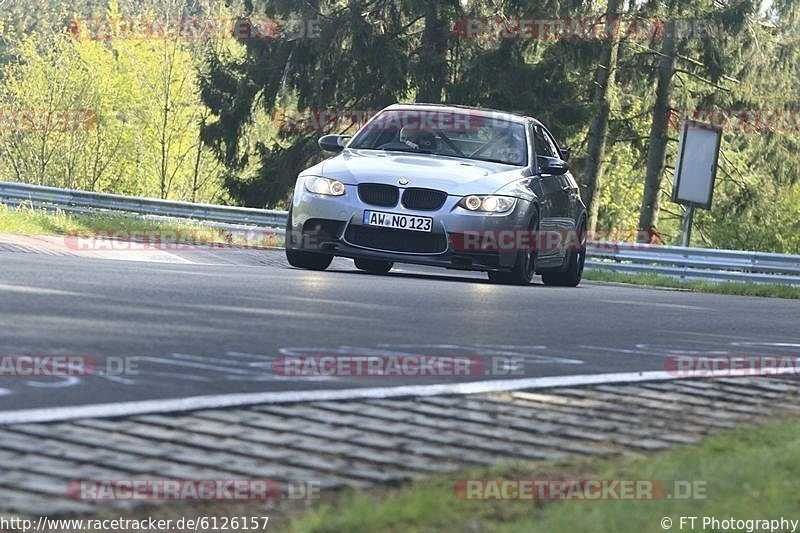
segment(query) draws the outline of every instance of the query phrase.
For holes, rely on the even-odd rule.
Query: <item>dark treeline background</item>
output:
[[[202,0],[187,3],[175,0],[38,2],[6,1],[0,13],[0,106],[6,114],[0,132],[0,179],[112,192],[262,207],[284,207],[298,171],[323,157],[315,141],[323,132],[345,132],[351,124],[332,122],[320,128],[283,128],[275,118],[329,107],[340,112],[378,109],[394,102],[446,102],[516,111],[540,118],[573,153],[572,163],[581,184],[593,228],[623,237],[640,228],[656,227],[667,243],[678,240],[682,207],[669,201],[678,135],[676,114],[699,111],[753,111],[750,125],[726,121],[713,208],[696,214],[695,244],[800,254],[800,4],[794,0],[666,0],[662,1],[494,0]],[[604,19],[658,23],[660,30],[622,39],[495,39],[467,36],[463,19]],[[268,16],[295,30],[270,39],[127,38],[121,20],[185,17],[258,20]],[[89,109],[97,117],[91,127],[76,129],[8,127],[8,111],[16,109]],[[76,19],[110,20],[102,33],[85,29]],[[776,112],[784,113],[780,122],[753,122]]]

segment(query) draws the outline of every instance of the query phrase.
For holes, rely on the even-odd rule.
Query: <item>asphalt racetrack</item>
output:
[[[578,289],[546,287],[537,282],[528,287],[490,285],[483,274],[402,266],[384,276],[361,273],[347,260],[336,260],[326,273],[289,268],[281,251],[211,252],[186,253],[172,261],[102,259],[0,250],[0,355],[87,355],[104,371],[92,375],[59,377],[0,376],[0,411],[181,398],[206,395],[439,384],[458,381],[663,370],[670,355],[765,354],[796,355],[800,349],[800,305],[795,301],[661,290],[585,281]],[[480,373],[468,376],[287,376],[275,372],[274,360],[299,355],[400,355],[404,354],[474,356],[486,361]],[[127,372],[119,366],[126,361],[134,364]]]

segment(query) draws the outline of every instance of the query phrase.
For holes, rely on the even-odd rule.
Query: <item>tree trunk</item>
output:
[[[192,180],[192,195],[191,200],[194,204],[197,200],[197,194],[200,188],[199,181],[200,167],[202,155],[203,147],[204,146],[201,140],[197,140],[195,158],[193,169]],[[206,126],[206,121],[209,114],[207,109],[204,109],[201,115],[198,127],[198,138],[201,132]]]
[[[639,219],[639,230],[646,231],[657,227],[660,209],[661,193],[665,163],[666,148],[668,139],[668,132],[667,115],[669,111],[673,89],[673,78],[675,70],[675,43],[674,39],[675,29],[674,21],[668,21],[666,26],[661,48],[658,73],[655,105],[653,111],[647,158],[647,166],[644,190]]]
[[[617,35],[620,0],[609,0],[605,16],[608,39],[603,45],[595,75],[594,107],[596,114],[589,128],[588,153],[586,171],[586,182],[583,189],[585,198],[588,208],[588,231],[590,236],[595,234],[600,202],[600,191],[610,111],[609,92],[614,83],[619,45],[619,40]]]
[[[426,3],[425,16],[425,24],[419,50],[419,61],[417,67],[417,102],[434,103],[441,103],[448,72],[447,65],[448,38],[449,32],[446,17],[439,12],[439,7],[436,2]]]

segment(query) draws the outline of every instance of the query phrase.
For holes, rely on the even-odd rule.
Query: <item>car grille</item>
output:
[[[443,191],[420,188],[409,188],[404,191],[402,198],[402,203],[404,207],[417,210],[436,210],[441,208],[444,204],[447,198],[447,194]]]
[[[444,252],[447,248],[447,240],[446,235],[442,234],[417,232],[355,225],[350,225],[345,233],[345,240],[354,245],[381,250],[410,253],[426,253],[431,254]]]
[[[392,207],[397,205],[399,194],[398,188],[392,185],[374,184],[359,184],[358,189],[358,194],[361,201],[368,204],[386,207]]]

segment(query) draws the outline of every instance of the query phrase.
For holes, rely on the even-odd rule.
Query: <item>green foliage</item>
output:
[[[767,17],[756,15],[754,2],[743,0],[712,5],[677,0],[665,6],[641,4],[631,16],[686,19],[695,33],[680,33],[672,108],[682,111],[754,111],[765,116],[767,112],[796,110],[800,101],[800,91],[796,83],[800,49],[796,31],[800,9],[793,3],[774,2]],[[800,124],[796,123],[770,132],[769,127],[740,127],[733,123],[723,124],[723,141],[712,210],[698,212],[695,219],[695,244],[714,247],[798,253],[797,194],[794,184],[800,174]],[[631,216],[638,208],[653,101],[653,82],[656,42],[622,41],[618,69],[617,84],[613,89],[612,113],[602,190],[599,229],[628,229],[636,223]],[[660,230],[667,243],[676,244],[680,238],[683,208],[669,202],[678,135],[677,127],[670,132]]]
[[[176,38],[154,39],[124,39],[115,34],[102,41],[83,34],[73,35],[66,32],[33,31],[21,36],[14,44],[14,60],[1,66],[0,100],[5,110],[28,112],[40,117],[83,110],[92,118],[79,128],[44,122],[41,128],[4,127],[0,133],[0,176],[4,179],[97,191],[201,201],[224,201],[227,196],[222,188],[221,165],[200,139],[200,125],[211,120],[207,109],[200,100],[195,51],[191,43]],[[124,16],[112,2],[104,17],[110,21]],[[134,14],[139,17],[148,17],[148,10]]]
[[[201,0],[185,3],[174,0],[147,0],[122,7],[107,0],[81,0],[68,4],[43,0],[41,9],[29,10],[15,2],[0,12],[0,105],[5,109],[35,109],[45,113],[66,109],[90,109],[96,118],[91,128],[74,130],[16,131],[0,128],[0,178],[101,191],[268,207],[285,205],[298,171],[324,157],[315,141],[325,131],[283,131],[273,118],[283,111],[324,109],[370,111],[395,102],[440,101],[517,111],[539,117],[573,152],[572,166],[580,182],[586,154],[588,126],[593,114],[593,81],[602,42],[593,40],[463,39],[458,22],[466,18],[513,19],[517,18],[592,17],[603,11],[603,3],[574,0],[504,0],[490,3],[453,0],[313,0],[302,3],[289,0]],[[791,0],[774,0],[766,13],[758,13],[753,0],[714,3],[672,0],[665,2],[630,2],[622,18],[677,19],[693,22],[695,35],[680,34],[672,107],[679,110],[800,110],[800,38],[800,4]],[[725,128],[713,209],[696,214],[696,244],[800,253],[798,238],[800,123],[772,131]],[[611,113],[602,183],[598,230],[623,234],[635,228],[642,194],[660,36],[645,40],[624,40],[620,46],[615,85],[610,89]],[[71,38],[64,30],[73,18],[102,17],[111,20],[122,17],[271,17],[280,21],[302,21],[319,35],[284,35],[274,39],[192,41],[178,38],[142,40]],[[671,129],[659,230],[670,244],[678,241],[683,210],[669,201],[678,133]]]
[[[674,530],[679,530],[679,516],[754,519],[795,516],[798,501],[795,489],[800,466],[796,458],[800,444],[800,424],[794,419],[774,421],[763,427],[739,429],[711,437],[698,446],[688,446],[646,457],[606,459],[590,459],[532,464],[510,464],[436,477],[382,493],[349,491],[333,502],[295,517],[287,530],[297,532],[379,531],[384,532],[484,531],[522,533],[604,531],[631,533],[664,531],[660,524],[662,517],[672,517]],[[687,499],[666,497],[649,501],[613,500],[601,501],[463,500],[454,495],[454,483],[475,480],[574,480],[578,479],[631,480],[658,480],[663,482],[669,496],[676,492],[672,481],[694,481],[704,488],[703,496]],[[684,525],[683,530],[702,531],[699,517],[695,529]],[[749,514],[748,509],[758,509],[760,514]]]
[[[651,287],[664,287],[698,292],[744,296],[781,298],[790,299],[800,299],[800,287],[784,284],[753,283],[731,282],[720,282],[693,280],[680,280],[670,277],[657,274],[644,273],[632,274],[634,273],[612,272],[603,270],[587,269],[584,273],[585,280],[621,283]]]

